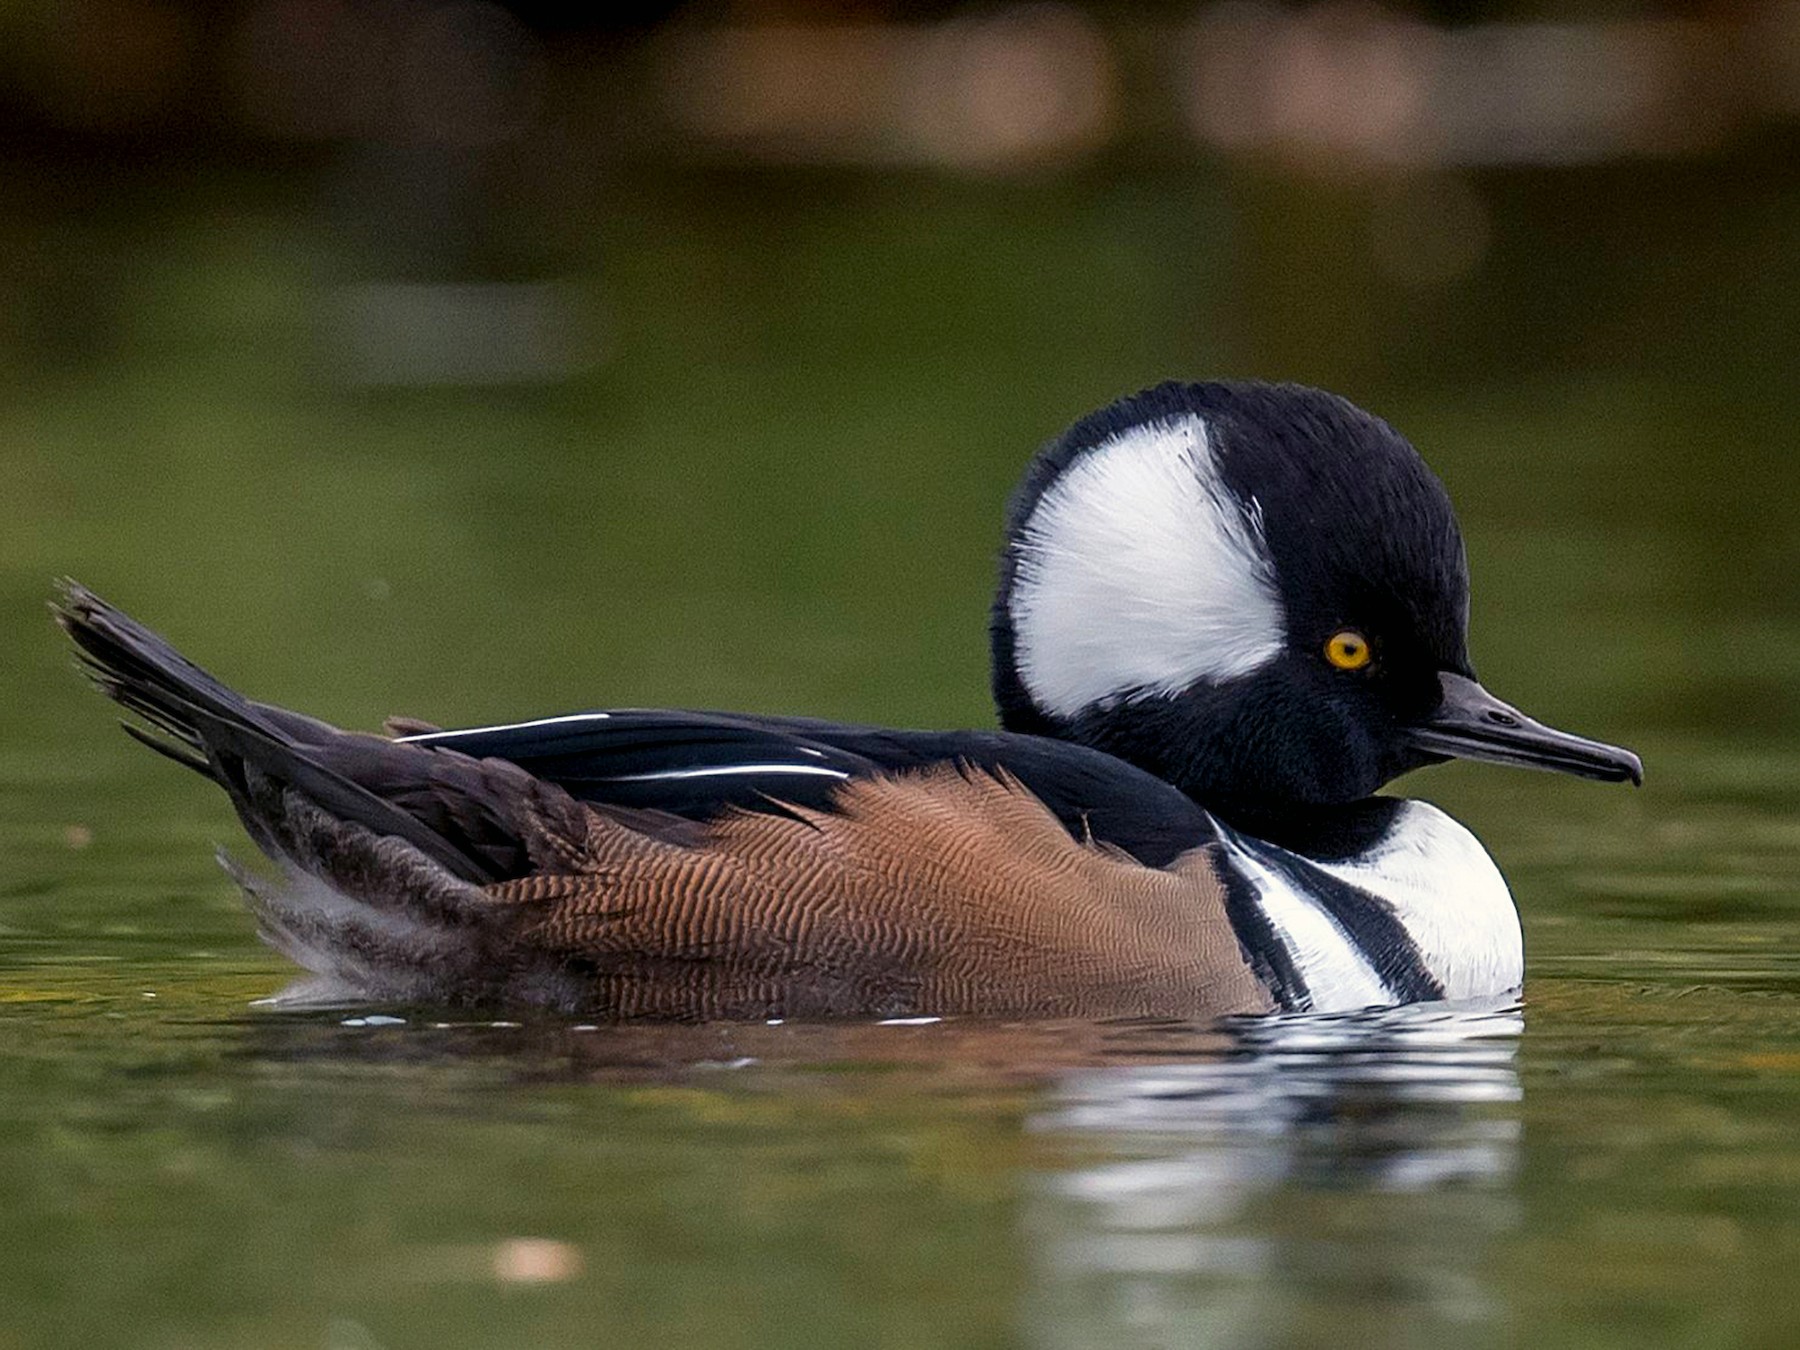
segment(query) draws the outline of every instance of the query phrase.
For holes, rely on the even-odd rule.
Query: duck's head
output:
[[[1358,800],[1407,770],[1455,757],[1550,769],[1605,781],[1641,781],[1641,763],[1631,752],[1545,727],[1489,694],[1476,680],[1467,651],[1468,579],[1461,534],[1445,490],[1409,443],[1388,424],[1334,395],[1289,384],[1166,384],[1115,403],[1078,423],[1036,457],[1011,503],[992,629],[995,695],[1007,729],[1069,739],[1111,752],[1157,774],[1208,806],[1254,814]]]

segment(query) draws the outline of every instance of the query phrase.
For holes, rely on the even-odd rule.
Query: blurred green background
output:
[[[1800,799],[1800,381],[1800,6],[644,6],[592,18],[476,3],[12,3],[0,12],[0,872],[0,1345],[802,1344],[1328,1344],[1353,1327],[1372,1344],[1780,1344],[1791,1338],[1800,1063],[1795,801]],[[78,576],[248,693],[361,727],[397,711],[450,724],[632,703],[789,711],[905,725],[987,725],[985,622],[1004,496],[1032,449],[1084,411],[1163,377],[1297,379],[1338,390],[1399,425],[1444,478],[1462,515],[1474,579],[1472,651],[1487,684],[1537,715],[1644,752],[1643,793],[1458,765],[1407,780],[1477,830],[1515,885],[1531,951],[1525,1031],[1346,1081],[1338,1061],[1182,1041],[1188,1071],[1268,1069],[1258,1109],[1214,1111],[1218,1081],[1149,1132],[1082,1110],[1119,1086],[1071,1076],[1035,1043],[628,1041],[580,1051],[569,1027],[393,1028],[247,1010],[282,981],[208,853],[237,832],[216,792],[131,745],[77,678],[42,609],[54,576]],[[512,1278],[508,1242],[550,1242],[545,1277]],[[1160,1218],[1106,1208],[1146,1176]]]

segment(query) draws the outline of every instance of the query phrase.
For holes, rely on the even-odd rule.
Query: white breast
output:
[[[1503,877],[1473,834],[1439,809],[1420,801],[1404,802],[1387,834],[1374,846],[1349,860],[1327,862],[1286,854],[1383,902],[1416,946],[1421,963],[1441,985],[1446,999],[1490,997],[1516,992],[1523,981],[1522,937],[1517,912]],[[1313,1011],[1346,1011],[1395,1003],[1399,998],[1377,972],[1374,960],[1317,897],[1263,858],[1287,852],[1264,843],[1247,844],[1222,830],[1223,861],[1255,888],[1261,909],[1307,987]]]
[[[1475,835],[1447,814],[1426,802],[1407,801],[1386,837],[1374,848],[1352,860],[1315,864],[1326,872],[1385,899],[1416,942],[1426,966],[1442,983],[1447,999],[1478,997],[1513,992],[1522,986],[1524,970],[1522,936],[1518,914],[1503,876]]]

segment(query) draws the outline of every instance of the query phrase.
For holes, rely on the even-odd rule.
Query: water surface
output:
[[[551,391],[352,394],[334,383],[318,315],[335,243],[288,179],[187,191],[82,239],[119,287],[72,354],[10,348],[0,428],[0,1166],[0,1347],[791,1346],[1784,1345],[1800,1325],[1791,1273],[1800,1257],[1800,531],[1793,526],[1792,394],[1767,378],[1779,286],[1726,320],[1690,300],[1711,278],[1782,277],[1768,222],[1800,223],[1779,182],[1695,247],[1649,215],[1617,257],[1521,247],[1569,210],[1604,237],[1624,210],[1552,181],[1495,187],[1496,260],[1459,291],[1389,295],[1370,317],[1340,297],[1296,324],[1292,283],[1265,274],[1293,200],[1262,185],[1161,173],[1074,185],[622,186],[576,268],[611,336],[595,376]],[[78,574],[250,692],[363,727],[394,711],[455,724],[613,703],[727,706],[935,726],[987,723],[982,628],[1001,501],[1028,449],[1084,409],[1158,376],[1247,369],[1331,382],[1396,420],[1442,473],[1463,513],[1474,575],[1474,657],[1495,691],[1553,722],[1640,749],[1650,782],[1638,793],[1477,766],[1433,770],[1400,784],[1468,821],[1507,871],[1524,914],[1530,976],[1522,1005],[1228,1024],[629,1028],[399,1008],[297,1014],[256,1008],[290,973],[258,944],[210,850],[238,832],[214,790],[129,743],[74,677],[41,608],[53,575]],[[57,231],[16,205],[11,227],[54,251]],[[1707,201],[1705,182],[1674,182],[1668,200]],[[1683,267],[1685,290],[1643,284]]]

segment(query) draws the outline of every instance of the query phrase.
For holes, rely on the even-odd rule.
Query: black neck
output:
[[[1234,830],[1319,862],[1334,862],[1366,852],[1386,836],[1404,803],[1404,799],[1376,796],[1341,805],[1296,807],[1275,810],[1208,808]]]

